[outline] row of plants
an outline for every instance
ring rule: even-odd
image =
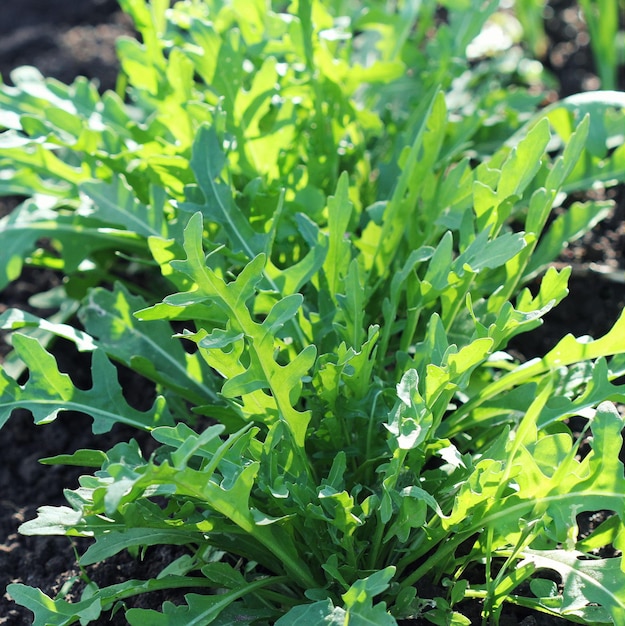
[[[19,529],[26,534],[93,538],[79,561],[86,584],[80,600],[72,603],[18,583],[7,587],[14,600],[33,611],[35,625],[85,624],[121,610],[131,626],[177,624],[395,624],[403,618],[423,618],[434,624],[471,624],[464,607],[480,602],[483,624],[497,624],[507,602],[586,624],[625,623],[625,567],[617,553],[625,545],[625,476],[620,458],[623,418],[612,403],[625,400],[625,313],[603,338],[565,336],[548,354],[522,363],[506,351],[512,338],[539,328],[545,315],[566,297],[570,270],[550,266],[563,248],[609,213],[610,201],[571,201],[571,194],[625,182],[624,94],[610,90],[574,96],[543,109],[536,63],[513,44],[493,56],[467,56],[467,48],[502,11],[494,0],[462,0],[410,2],[299,0],[291,3],[227,0],[119,0],[141,37],[117,42],[121,68],[118,90],[102,94],[83,77],[68,86],[22,67],[0,89],[0,194],[25,198],[0,224],[0,288],[18,280],[25,267],[58,272],[62,283],[36,300],[55,312],[45,316],[10,308],[0,318],[13,346],[0,374],[0,426],[16,408],[29,409],[37,425],[49,423],[64,411],[79,411],[93,418],[93,433],[106,433],[118,422],[148,433],[156,451],[145,455],[134,439],[105,450],[80,450],[41,461],[85,467],[78,488],[66,490],[67,507],[45,506]],[[127,550],[139,556],[152,545],[181,545],[186,551],[155,577],[100,588],[85,568]],[[91,354],[92,387],[84,389],[59,369],[49,347],[58,337]],[[156,393],[147,411],[128,404],[114,365],[119,363],[152,383]],[[155,590],[189,588],[183,605],[166,602],[160,609],[128,608],[129,597]],[[578,515],[610,510],[600,527],[580,537]],[[574,415],[586,419],[582,435],[572,433],[567,420]],[[591,434],[589,452],[580,455],[580,443]]]

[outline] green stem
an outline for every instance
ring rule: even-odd
[[[376,565],[378,561],[382,547],[384,532],[386,528],[386,522],[382,521],[379,511],[376,516],[377,520],[376,531],[372,543],[372,548],[369,557],[369,569],[377,569]],[[385,479],[384,486],[384,491],[389,493],[394,490],[399,476],[399,471],[389,472],[389,476]],[[409,451],[399,449],[394,452],[394,458],[390,461],[391,467],[401,468]],[[397,455],[396,460],[395,455]]]
[[[551,611],[545,606],[540,604],[540,600],[523,596],[519,596],[510,594],[505,597],[504,601],[510,604],[523,607],[555,617],[562,618],[561,614],[555,611]],[[488,592],[483,589],[467,588],[464,593],[464,598],[469,599],[486,600]]]
[[[381,520],[379,512],[377,515],[377,521],[375,534],[371,544],[371,549],[368,562],[368,569],[373,570],[377,569],[377,562],[382,544],[382,540],[386,525]]]
[[[115,602],[149,592],[169,589],[186,588],[215,588],[215,583],[205,578],[186,576],[188,577],[165,577],[161,579],[151,579],[147,590],[144,581],[128,581],[102,589],[101,606],[110,606]],[[270,585],[285,583],[289,581],[288,576],[278,576],[276,577],[260,579],[235,590],[223,595],[228,595],[229,603],[238,598],[255,592]]]
[[[496,587],[495,581],[492,580],[492,559],[493,555],[492,551],[493,537],[494,531],[492,525],[487,529],[486,548],[485,576],[486,584],[486,590],[487,594],[485,600],[483,612],[483,626],[486,626],[486,621],[492,610],[493,601],[495,593]]]
[[[408,587],[413,585],[423,577],[428,574],[432,577],[437,576],[436,565],[447,558],[451,554],[465,541],[476,532],[472,529],[456,535],[451,539],[448,533],[444,533],[437,539],[427,546],[430,552],[434,546],[447,538],[449,540],[442,546],[428,559],[418,568],[404,578],[400,584],[401,587]],[[397,568],[404,567],[409,562],[414,562],[418,556],[412,555],[410,558],[405,556],[399,564]]]
[[[383,390],[379,390],[374,396],[369,415],[366,438],[364,463],[367,464],[365,483],[369,485],[374,484],[373,468],[377,467],[378,463],[373,464],[368,462],[373,460],[373,449],[374,428],[377,424],[375,417],[375,413],[379,396],[383,393]]]
[[[454,288],[457,293],[453,300],[454,304],[452,305],[451,309],[445,312],[442,320],[447,334],[449,332],[461,307],[465,307],[466,297],[475,277],[475,274],[469,271],[465,271],[465,275],[463,281]]]
[[[419,320],[422,309],[421,306],[421,302],[408,308],[405,324],[400,341],[400,350],[407,353],[413,343]]]

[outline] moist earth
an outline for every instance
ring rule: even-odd
[[[181,551],[167,546],[149,548],[140,559],[124,553],[101,564],[81,570],[76,565],[75,551],[85,550],[84,540],[72,541],[64,537],[23,537],[16,531],[21,522],[34,518],[39,505],[64,505],[63,488],[76,488],[80,468],[39,465],[38,459],[85,448],[108,450],[116,442],[138,437],[140,445],[150,445],[134,431],[120,427],[97,437],[90,433],[91,420],[83,415],[66,413],[44,428],[34,426],[29,412],[16,412],[0,432],[0,595],[0,626],[22,626],[33,623],[31,612],[14,604],[3,591],[8,583],[19,582],[39,588],[52,596],[69,588],[68,599],[77,599],[77,592],[88,578],[103,586],[131,579],[144,579],[154,576]],[[97,81],[101,90],[115,88],[118,66],[113,45],[119,36],[133,35],[131,23],[119,10],[116,0],[24,0],[0,3],[0,75],[9,83],[11,70],[22,65],[35,65],[45,75],[70,83],[78,74]],[[512,347],[522,359],[546,353],[564,334],[599,336],[608,331],[625,305],[625,190],[622,186],[605,193],[616,202],[614,213],[561,255],[560,262],[573,265],[569,297],[547,316],[545,323],[538,331],[520,337]],[[546,14],[549,48],[544,64],[558,79],[561,97],[598,86],[583,24],[576,9],[567,2],[552,2]],[[53,286],[58,279],[53,273],[28,271],[0,295],[0,312],[9,307],[29,308],[28,298]],[[72,374],[78,385],[90,386],[87,357],[76,352],[69,343],[58,342],[53,349],[62,370]],[[507,607],[501,620],[502,626],[561,626],[568,622],[516,607]],[[152,398],[153,390],[121,367],[119,373],[130,402],[139,408]],[[159,609],[163,600],[181,601],[182,592],[174,592],[171,598],[164,594],[148,594],[133,601],[133,605]],[[126,625],[121,611],[111,618],[104,615],[96,624]],[[475,625],[480,623],[479,605],[461,607]],[[11,210],[17,201],[0,198],[0,216]],[[588,530],[601,521],[601,513],[584,521]],[[404,626],[417,626],[422,622],[410,619]],[[620,88],[625,87],[625,75],[621,71]],[[8,349],[0,347],[0,358]]]

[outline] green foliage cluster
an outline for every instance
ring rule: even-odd
[[[188,551],[154,578],[101,588],[89,580],[80,602],[71,603],[17,583],[8,588],[12,598],[34,611],[36,625],[84,624],[121,609],[132,626],[178,624],[396,624],[401,617],[423,617],[435,624],[469,624],[462,607],[480,600],[484,623],[496,624],[506,601],[588,624],[625,623],[625,570],[621,557],[596,557],[600,547],[625,547],[625,476],[620,458],[622,418],[610,401],[625,401],[625,315],[600,339],[565,337],[545,355],[521,364],[506,351],[513,336],[533,330],[566,295],[570,270],[548,266],[565,244],[593,226],[611,207],[606,201],[575,202],[553,221],[549,215],[575,191],[625,181],[624,96],[614,92],[585,94],[536,112],[537,99],[519,76],[497,72],[497,59],[469,65],[465,51],[497,9],[497,2],[476,0],[405,3],[306,0],[270,5],[263,0],[120,0],[142,37],[118,42],[123,74],[118,91],[101,94],[84,78],[66,86],[23,67],[0,87],[0,193],[26,198],[0,225],[0,286],[18,279],[25,265],[59,271],[63,283],[36,301],[56,311],[47,318],[12,309],[0,315],[0,327],[12,331],[13,351],[0,376],[0,425],[18,408],[29,409],[39,425],[70,409],[90,415],[97,434],[120,422],[148,432],[156,450],[146,457],[134,439],[106,451],[82,450],[42,461],[90,467],[63,507],[43,507],[20,531],[94,538],[78,563],[86,567],[127,549],[138,555],[155,544],[184,545]],[[58,336],[92,357],[92,388],[77,388],[46,347]],[[146,411],[128,405],[113,363],[123,364],[155,385],[155,399]],[[166,588],[192,588],[181,606],[165,603],[160,611],[125,607],[130,596]],[[598,510],[614,512],[591,535],[578,537],[577,515]],[[570,416],[585,416],[592,449],[583,456],[567,422]]]

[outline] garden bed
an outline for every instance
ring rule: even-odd
[[[126,440],[137,433],[118,427],[105,436],[96,437],[91,434],[89,418],[66,413],[46,428],[34,428],[30,415],[26,413],[13,416],[0,433],[0,590],[13,581],[44,589],[50,596],[59,592],[67,582],[82,575],[75,564],[74,553],[67,538],[23,537],[16,532],[19,524],[35,516],[37,507],[43,504],[59,505],[64,503],[62,489],[75,486],[80,469],[57,466],[51,468],[39,465],[37,459],[83,448],[108,449],[114,441]],[[129,22],[118,10],[114,0],[71,2],[64,0],[24,0],[0,6],[0,72],[6,81],[11,69],[22,64],[34,64],[45,74],[69,82],[76,74],[99,80],[101,89],[114,88],[117,69],[113,48],[116,37],[132,32]],[[513,347],[524,359],[543,354],[565,334],[600,336],[609,330],[625,305],[625,190],[621,187],[609,191],[616,202],[616,210],[580,242],[566,250],[560,260],[573,265],[570,296],[548,316],[541,330],[521,337]],[[554,4],[554,14],[548,23],[548,33],[551,38],[549,64],[562,86],[561,94],[566,95],[596,85],[591,58],[572,10],[561,4]],[[148,548],[144,560],[132,558],[125,553],[87,570],[87,574],[101,585],[154,575],[174,556],[175,548]],[[58,279],[54,274],[30,271],[3,293],[0,299],[0,310],[10,307],[27,308],[29,297],[48,288]],[[14,604],[5,595],[0,600],[0,626],[16,626],[30,623],[30,612]],[[79,354],[69,344],[59,343],[54,350],[62,370],[71,372],[74,378],[85,369]],[[547,616],[523,613],[521,609],[507,608],[500,624],[547,625],[563,623]],[[140,407],[152,391],[125,371],[120,371],[130,403]],[[143,606],[150,601],[156,609],[165,598],[148,594],[139,598]],[[100,623],[125,624],[123,617],[118,615]],[[1,200],[0,214],[12,209],[11,201]]]

